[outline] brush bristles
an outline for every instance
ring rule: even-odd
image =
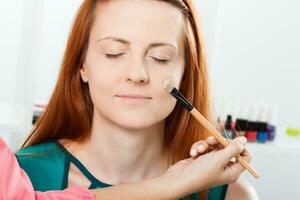
[[[165,79],[163,83],[163,85],[164,89],[166,89],[170,94],[172,90],[173,90],[174,86],[171,80],[169,79]]]

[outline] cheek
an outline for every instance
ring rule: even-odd
[[[121,75],[123,73],[120,67],[116,66],[112,63],[108,62],[99,55],[92,55],[89,57],[89,61],[87,64],[88,68],[87,69],[87,74],[91,91],[92,92],[96,92],[101,93],[109,91],[112,92],[113,90],[114,84],[115,86],[118,80],[118,79]]]
[[[179,68],[164,70],[160,71],[160,73],[156,75],[155,82],[152,78],[152,82],[155,88],[157,100],[156,102],[158,103],[157,108],[161,110],[167,116],[172,112],[176,104],[176,99],[168,92],[163,88],[163,83],[165,79],[171,79],[176,88],[178,88],[180,84],[182,78],[183,72],[183,66],[182,68],[178,67]]]
[[[89,84],[89,89],[91,98],[93,103],[96,108],[98,108],[99,105],[105,104],[106,100],[107,102],[106,98],[108,95],[109,88],[107,88],[107,82],[105,82],[105,80],[98,78],[100,79],[90,79]]]
[[[157,90],[162,92],[167,93],[165,89],[163,88],[163,84],[164,80],[169,79],[171,80],[176,88],[178,88],[180,85],[181,80],[184,72],[184,68],[183,65],[179,64],[181,65],[176,65],[172,67],[161,68],[161,70],[153,70],[152,75],[152,84],[154,81],[155,86]]]
[[[104,103],[103,101],[107,101],[112,95],[113,97],[114,86],[116,82],[116,77],[117,77],[114,71],[115,70],[108,70],[100,65],[93,65],[93,69],[91,69],[88,73],[88,81],[90,92],[91,97],[93,102],[96,107],[98,107],[99,103],[100,105]]]
[[[162,92],[159,95],[157,101],[158,104],[157,109],[158,109],[157,111],[162,113],[163,114],[163,118],[166,118],[173,110],[176,104],[176,99],[163,89],[162,88]]]

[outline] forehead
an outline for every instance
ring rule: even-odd
[[[110,36],[121,37],[130,40],[142,41],[147,42],[146,40],[153,41],[176,43],[179,41],[182,36],[183,30],[183,19],[182,14],[179,9],[165,2],[154,0],[110,0],[108,1],[101,2],[97,4],[95,20],[92,33],[95,37],[105,37]]]

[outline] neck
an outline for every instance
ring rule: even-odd
[[[106,119],[100,116],[95,114],[90,138],[78,148],[76,155],[98,179],[102,180],[107,183],[114,185],[127,182],[133,182],[155,177],[165,172],[167,168],[166,157],[164,151],[164,122],[159,123],[144,129],[134,130],[121,127]]]

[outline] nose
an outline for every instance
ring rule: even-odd
[[[134,62],[136,63],[132,63],[129,67],[126,79],[126,82],[130,83],[141,84],[145,84],[149,82],[149,75],[146,66],[142,63],[144,62]]]

